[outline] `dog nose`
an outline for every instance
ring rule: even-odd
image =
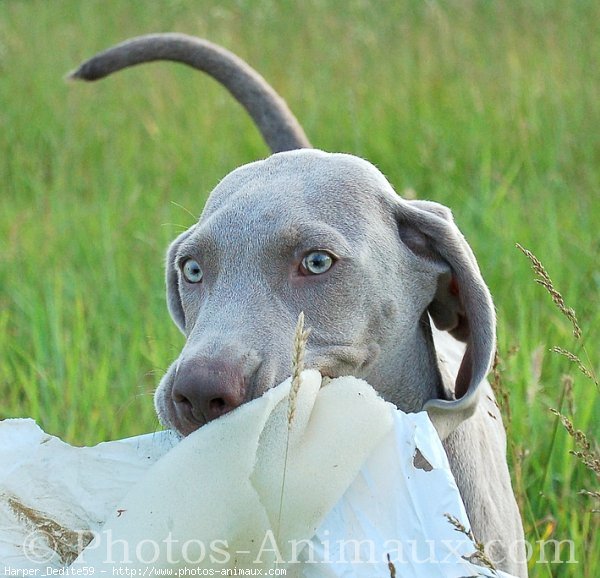
[[[193,359],[183,363],[179,368],[173,384],[172,396],[178,415],[194,429],[225,414],[241,405],[245,399],[245,381],[243,367],[227,361],[210,361],[204,362]]]

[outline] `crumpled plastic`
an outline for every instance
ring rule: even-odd
[[[470,526],[439,438],[426,413],[405,414],[380,398],[367,383],[352,377],[336,378],[323,387],[321,376],[315,371],[304,371],[291,422],[289,416],[290,380],[179,441],[172,433],[164,432],[101,444],[90,448],[74,448],[43,432],[30,420],[7,420],[0,423],[0,565],[10,569],[34,569],[51,574],[61,569],[106,575],[149,575],[162,571],[168,575],[241,575],[246,572],[285,570],[287,576],[338,578],[424,577],[508,576],[471,563],[475,545],[458,527]]]
[[[60,568],[73,561],[83,544],[87,544],[93,532],[99,531],[128,489],[143,477],[150,467],[178,442],[178,437],[167,431],[80,448],[72,446],[43,432],[32,419],[7,419],[0,422],[0,569]]]

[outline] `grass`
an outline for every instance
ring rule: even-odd
[[[578,429],[597,439],[600,408],[598,390],[565,356],[548,351],[557,346],[574,352],[598,375],[600,182],[600,4],[592,0],[437,1],[289,0],[157,1],[2,0],[0,12],[0,418],[32,416],[44,429],[73,443],[89,443],[146,432],[158,428],[150,396],[161,375],[184,342],[166,314],[162,270],[165,248],[178,232],[193,223],[212,187],[231,169],[268,153],[243,111],[218,85],[182,67],[166,64],[143,67],[90,86],[66,84],[61,78],[84,58],[126,37],[148,32],[174,30],[207,37],[248,59],[286,98],[317,147],[360,154],[378,165],[400,192],[447,203],[473,247],[494,296],[499,318],[499,375],[510,396],[510,460],[529,540],[545,536],[576,541],[576,564],[531,564],[531,576],[596,577],[600,563],[599,515],[591,513],[595,502],[578,491],[597,489],[597,477],[569,454],[575,443],[548,408],[566,413]],[[516,242],[531,250],[544,264],[567,303],[577,312],[584,337],[574,341],[569,321],[556,311],[549,296],[534,283],[528,260],[515,248]]]

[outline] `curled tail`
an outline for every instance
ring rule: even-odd
[[[267,144],[274,153],[289,150],[312,147],[299,123],[284,101],[266,81],[263,77],[236,55],[219,46],[205,40],[182,34],[166,33],[146,35],[134,38],[114,46],[94,56],[69,75],[70,78],[91,81],[100,79],[124,68],[147,62],[162,60],[169,60],[183,63],[206,73],[218,81],[245,107],[257,126]]]

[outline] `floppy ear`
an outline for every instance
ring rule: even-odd
[[[181,300],[179,288],[179,275],[175,261],[176,259],[178,250],[182,242],[189,237],[193,230],[192,228],[179,235],[171,244],[167,252],[166,265],[166,288],[168,309],[171,317],[182,333],[185,333],[185,316]]]
[[[475,412],[479,395],[479,385],[485,378],[491,366],[495,350],[495,315],[490,293],[484,282],[472,251],[453,221],[451,213],[447,208],[436,203],[424,201],[407,201],[400,199],[396,211],[396,217],[401,240],[424,265],[435,272],[435,295],[428,307],[428,313],[438,329],[447,331],[456,338],[466,343],[466,349],[458,372],[454,389],[455,400],[432,399],[424,405],[442,440]]]

